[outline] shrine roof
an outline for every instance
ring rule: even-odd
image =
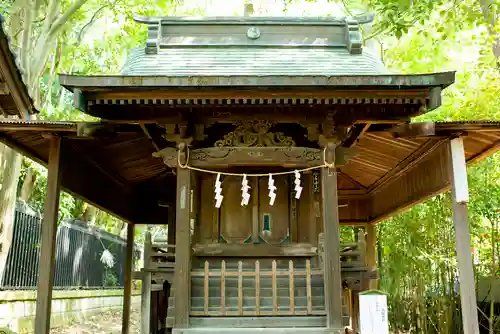
[[[96,76],[61,75],[60,81],[66,88],[86,91],[99,90],[123,90],[135,88],[188,87],[260,87],[295,86],[376,87],[403,89],[407,87],[446,87],[454,82],[454,72],[419,75],[396,75],[389,72],[379,58],[362,45],[360,26],[372,20],[371,16],[338,18],[332,17],[301,18],[275,17],[145,17],[136,16],[135,21],[148,25],[148,38],[144,46],[131,50],[120,75]]]
[[[4,30],[4,19],[0,14],[0,114],[7,116],[13,116],[24,117],[28,114],[32,114],[37,113],[28,92],[27,88],[23,82],[22,75],[17,64],[15,55],[11,48],[7,34]]]

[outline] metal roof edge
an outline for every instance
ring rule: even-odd
[[[25,120],[5,119],[0,121],[0,131],[4,132],[7,131],[31,131],[64,132],[77,132],[80,127],[86,124],[95,124],[88,122],[78,122],[56,121],[34,120]]]
[[[37,114],[39,111],[35,109],[32,99],[28,92],[28,89],[25,83],[21,72],[16,61],[16,56],[10,46],[9,38],[4,29],[5,19],[1,14],[0,17],[0,68],[1,70],[3,65],[5,71],[4,76],[5,81],[11,90],[10,94],[14,101],[17,107],[19,117],[24,118],[22,109],[29,114]]]
[[[391,74],[369,75],[323,76],[293,76],[281,75],[259,76],[157,76],[98,75],[94,76],[85,76],[60,74],[59,78],[61,85],[70,90],[77,88],[81,90],[92,89],[109,89],[124,88],[122,89],[153,87],[157,88],[166,87],[191,87],[195,88],[208,87],[287,87],[351,87],[355,88],[370,87],[393,88],[418,87],[439,87],[443,89],[454,83],[455,79],[455,71],[424,74]]]
[[[200,16],[196,17],[154,16],[150,16],[134,15],[133,18],[135,22],[147,24],[178,25],[241,25],[245,24],[268,25],[335,25],[344,26],[347,20],[353,20],[360,24],[372,23],[375,15],[371,13],[357,16],[329,17],[270,17],[258,17],[252,16],[248,17],[226,16]]]

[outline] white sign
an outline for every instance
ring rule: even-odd
[[[361,294],[359,297],[359,302],[360,334],[389,334],[389,328],[387,306],[387,296],[382,294]]]

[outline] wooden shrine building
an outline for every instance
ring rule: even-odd
[[[53,267],[54,240],[59,188],[69,192],[128,221],[128,261],[122,333],[128,333],[132,267],[131,262],[134,224],[169,224],[168,245],[147,244],[145,266],[139,275],[143,282],[145,319],[151,311],[156,321],[142,321],[142,333],[156,332],[159,324],[178,333],[232,332],[304,333],[342,333],[345,327],[357,328],[356,294],[377,285],[374,224],[436,194],[453,188],[462,309],[465,333],[478,333],[467,210],[468,193],[465,166],[497,151],[500,141],[500,122],[478,122],[410,123],[411,118],[440,107],[442,90],[454,83],[454,72],[409,75],[389,74],[378,58],[362,47],[359,28],[363,18],[195,18],[137,17],[137,21],[148,25],[149,35],[145,46],[132,51],[121,75],[101,76],[60,75],[60,83],[74,93],[75,104],[82,112],[101,118],[98,123],[49,122],[1,122],[0,131],[2,141],[50,168],[42,247],[46,266],[41,266],[40,277],[48,278],[39,287],[36,333],[48,333]],[[340,245],[339,225],[356,225],[364,228],[357,244]],[[151,288],[166,281],[172,284],[163,302],[166,312],[151,306]]]

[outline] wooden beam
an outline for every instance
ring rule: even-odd
[[[352,129],[349,133],[347,137],[344,141],[342,146],[350,148],[351,147],[355,146],[358,140],[364,133],[368,131],[369,127],[371,126],[371,122],[367,122],[369,123],[360,123],[354,124]]]
[[[6,95],[10,94],[10,91],[6,83],[4,82],[0,82],[0,95]]]
[[[395,138],[401,137],[408,138],[417,137],[434,136],[436,133],[436,128],[435,123],[431,122],[423,122],[419,123],[406,123],[394,126],[389,130]]]
[[[337,187],[337,174],[335,170],[335,165],[330,168],[321,168],[321,182],[323,215],[324,245],[324,276],[325,306],[327,314],[327,327],[332,328],[342,328],[342,287],[340,257],[340,238]],[[334,161],[335,151],[335,145],[328,142],[325,154],[327,163]]]
[[[134,224],[129,223],[127,226],[127,239],[125,260],[124,277],[124,294],[123,301],[122,324],[122,334],[130,334],[130,320],[131,302],[132,284],[132,280],[134,252]]]
[[[449,171],[452,184],[452,204],[453,220],[455,228],[457,257],[459,270],[460,293],[463,327],[463,334],[479,334],[479,329],[477,309],[477,299],[476,297],[471,244],[468,217],[468,193],[466,167],[462,137],[458,137],[450,140],[449,145],[450,158]]]
[[[281,244],[277,245],[271,244],[217,244],[198,244],[193,247],[193,256],[200,256],[231,257],[291,257],[300,256],[309,257],[317,255],[317,247],[310,244]]]
[[[58,218],[59,201],[61,178],[61,138],[57,137],[53,137],[50,141],[47,186],[47,194],[44,211],[44,217],[41,229],[41,237],[40,260],[37,293],[35,329],[35,334],[49,334],[50,328],[52,293],[55,270],[55,257],[57,226]]]
[[[191,263],[190,228],[190,209],[191,203],[190,199],[191,183],[191,169],[177,167],[177,197],[176,201],[177,205],[176,211],[176,266],[174,279],[175,301],[175,314],[174,328],[187,328],[189,324],[190,298],[190,289],[191,281],[190,277]],[[181,159],[186,160],[185,152],[183,153]],[[182,143],[180,146],[184,151],[185,149]]]
[[[226,168],[230,166],[279,166],[292,168],[303,167],[319,166],[323,164],[323,150],[304,147],[211,147],[192,150],[189,156],[189,162],[190,166],[201,168]],[[168,147],[152,155],[155,157],[161,157],[166,165],[173,168],[178,166],[178,151],[174,148]],[[335,154],[336,166],[344,165],[350,158],[354,157],[357,153],[355,149],[343,148],[338,148]]]
[[[106,119],[106,123],[122,123],[126,120],[130,123],[139,123],[178,124],[180,119],[179,114],[190,113],[196,119],[208,124],[217,122],[228,123],[237,121],[258,119],[288,123],[313,124],[320,124],[324,119],[325,114],[332,108],[332,104],[284,104],[272,103],[262,105],[258,103],[254,104],[189,104],[142,104],[138,101],[133,103],[129,100],[126,104],[98,104],[90,106],[87,111],[90,115]],[[335,124],[349,126],[356,123],[386,123],[397,124],[405,122],[410,117],[421,113],[421,108],[416,104],[398,104],[394,103],[360,104],[335,104],[335,109],[338,110],[334,118]]]

